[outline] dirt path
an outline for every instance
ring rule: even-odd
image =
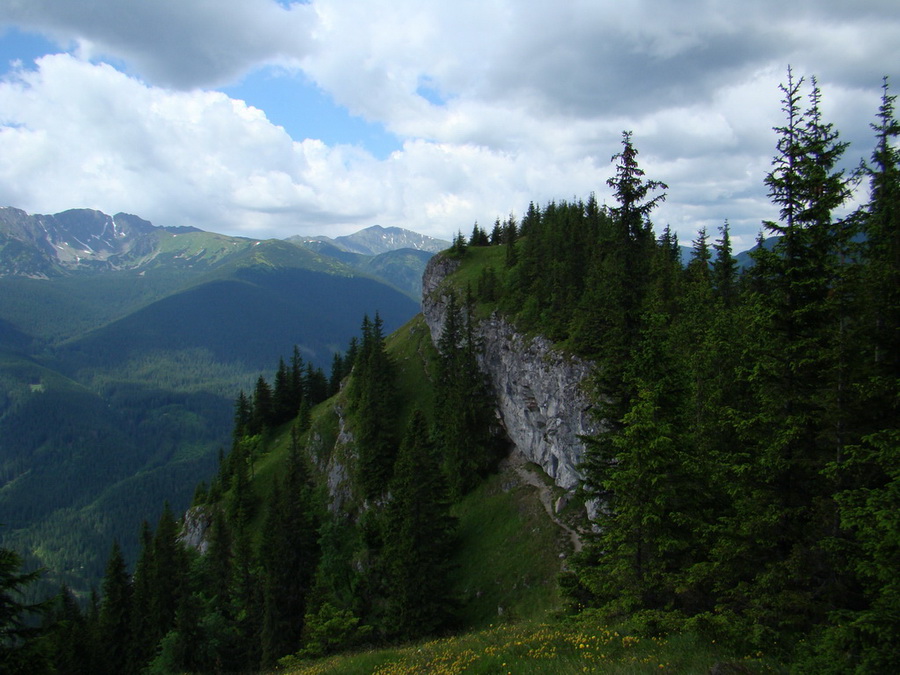
[[[524,483],[537,488],[540,501],[551,520],[567,534],[572,544],[574,552],[582,551],[582,542],[580,534],[557,516],[554,506],[554,496],[552,487],[546,483],[545,477],[535,472],[540,469],[532,469],[526,458],[518,453],[514,453],[507,459],[510,467],[515,469],[516,473]]]

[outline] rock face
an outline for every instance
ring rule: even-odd
[[[178,538],[185,545],[196,550],[204,556],[209,547],[208,533],[212,523],[213,515],[206,506],[196,506],[189,509],[184,515],[182,528]]]
[[[496,314],[487,319],[476,322],[474,328],[484,347],[478,363],[488,376],[496,399],[498,415],[511,441],[527,459],[539,465],[562,489],[573,490],[581,479],[578,467],[584,456],[585,445],[579,436],[595,434],[600,429],[591,412],[592,405],[582,386],[592,369],[591,363],[553,349],[552,344],[543,337],[526,337],[516,332],[513,326]],[[458,267],[458,262],[442,256],[437,256],[428,263],[423,280],[423,313],[435,345],[441,334],[446,314],[447,296],[441,286],[441,281]]]

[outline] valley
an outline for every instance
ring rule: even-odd
[[[32,216],[8,207],[0,212],[0,543],[23,552],[30,565],[53,570],[45,580],[48,587],[64,582],[83,593],[99,581],[110,541],[119,541],[127,555],[134,557],[141,520],[157,518],[164,501],[181,511],[189,504],[196,483],[216,470],[219,453],[229,445],[234,401],[241,390],[251,391],[257,378],[296,346],[309,365],[327,372],[365,315],[379,312],[391,331],[418,311],[413,283],[432,254],[418,249],[352,253],[354,266],[304,246],[277,240],[258,241],[183,228],[160,228],[133,216],[76,210],[50,216]]]

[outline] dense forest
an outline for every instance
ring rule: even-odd
[[[465,261],[476,247],[503,247],[502,264],[481,267],[476,282],[451,295],[443,334],[426,360],[432,390],[415,401],[403,397],[378,316],[363,319],[361,335],[335,362],[330,379],[295,358],[279,364],[272,386],[261,377],[254,390],[236,401],[232,447],[209,485],[199,486],[192,511],[208,519],[204,554],[184,545],[174,514],[167,508],[154,531],[145,524],[133,573],[113,544],[101,592],[83,606],[67,592],[38,605],[15,594],[33,580],[10,551],[0,561],[0,659],[11,673],[251,672],[364,644],[392,644],[465,627],[447,581],[457,529],[452,507],[494,469],[504,450],[494,422],[490,393],[476,364],[473,324],[482,311],[500,310],[524,332],[539,333],[598,364],[590,383],[603,431],[589,440],[582,491],[599,506],[587,543],[560,578],[566,610],[651,635],[692,632],[742,650],[766,650],[798,673],[886,673],[900,661],[900,409],[900,128],[886,80],[874,124],[875,151],[857,173],[841,169],[848,146],[823,116],[818,84],[787,72],[774,161],[765,181],[780,218],[763,226],[776,243],[755,248],[753,266],[741,274],[732,253],[727,220],[714,241],[700,229],[687,267],[681,264],[678,240],[668,228],[657,234],[650,218],[669,186],[645,177],[631,133],[625,131],[609,185],[616,205],[577,201],[530,205],[525,214],[457,237],[447,254]],[[336,508],[320,463],[322,400],[342,410],[340,433],[351,429],[355,448],[348,507]],[[278,432],[288,441],[276,472],[266,460]],[[864,207],[844,213],[857,188],[869,191]],[[43,618],[34,629],[20,620],[30,612]]]

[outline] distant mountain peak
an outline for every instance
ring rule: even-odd
[[[380,225],[374,225],[349,235],[345,235],[332,238],[325,236],[304,236],[300,235],[288,238],[292,243],[301,244],[314,242],[328,244],[337,248],[342,251],[362,255],[373,256],[401,249],[411,249],[435,253],[450,247],[451,242],[420,234],[413,231],[398,227],[384,227]]]

